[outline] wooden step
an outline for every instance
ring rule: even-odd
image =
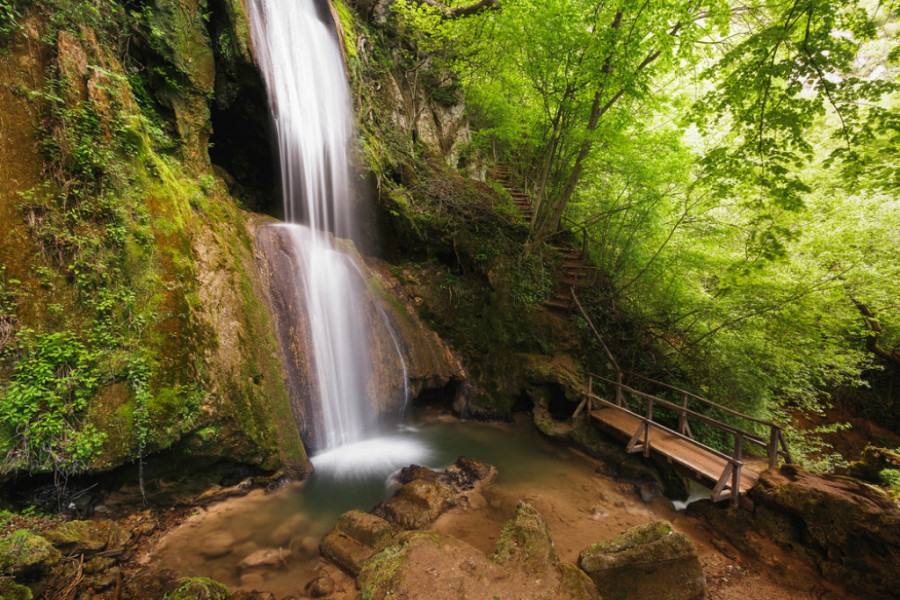
[[[556,310],[562,311],[566,311],[570,310],[569,302],[562,303],[558,303],[548,300],[543,303],[544,307]]]

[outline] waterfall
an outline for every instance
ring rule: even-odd
[[[354,447],[337,463],[367,461],[381,465],[407,461],[418,453],[408,446],[370,440],[374,418],[370,389],[372,361],[365,317],[365,280],[353,258],[336,247],[335,238],[353,239],[357,230],[351,203],[349,148],[353,133],[352,107],[343,62],[326,1],[311,0],[249,0],[249,14],[255,55],[268,91],[270,108],[277,132],[285,220],[283,236],[296,260],[297,294],[305,305],[308,323],[306,334],[313,393],[320,403],[322,420],[315,424],[318,449],[325,452],[312,460],[318,468],[334,459],[334,449]],[[405,375],[406,369],[400,349],[393,340]],[[392,337],[390,323],[384,322]]]

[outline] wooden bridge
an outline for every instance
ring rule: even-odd
[[[646,457],[656,455],[675,465],[712,489],[712,500],[717,501],[730,499],[735,507],[740,505],[742,497],[756,482],[761,472],[767,468],[777,466],[780,457],[792,462],[781,427],[773,423],[744,414],[673,386],[619,369],[615,381],[589,372],[585,398],[576,411],[575,418],[585,409],[593,420],[606,430],[627,440],[626,450],[631,453],[641,452]],[[714,448],[694,438],[691,422],[731,437],[733,448],[730,454]],[[680,402],[676,403],[639,390],[624,383],[625,377],[637,379],[680,396]],[[730,415],[733,421],[754,424],[747,429],[716,419],[695,409]],[[606,384],[613,392],[612,400],[601,397],[595,390],[595,383]],[[766,434],[759,435],[758,430],[767,430]]]
[[[595,334],[616,374],[616,379],[612,380],[593,373],[586,373],[588,381],[583,399],[573,415],[574,420],[584,411],[603,428],[627,440],[626,450],[630,453],[642,452],[645,457],[656,455],[691,475],[698,481],[712,488],[712,501],[730,500],[734,506],[741,506],[743,495],[756,484],[760,473],[767,468],[777,466],[780,457],[789,463],[793,461],[780,426],[721,405],[682,389],[621,369],[581,304],[573,286],[570,290],[572,300]],[[695,439],[691,424],[705,427],[709,433],[733,440],[732,450],[729,454]],[[627,376],[679,397],[679,402],[673,402],[624,384]],[[612,393],[612,400],[599,396],[595,390],[595,383],[605,384]],[[721,420],[727,416],[732,423]],[[719,419],[711,415],[722,415]]]
[[[568,311],[577,306],[603,347],[616,375],[615,381],[590,373],[584,397],[573,418],[585,411],[598,425],[627,441],[627,452],[641,452],[646,457],[657,455],[711,488],[713,501],[731,500],[734,506],[741,505],[745,493],[755,485],[761,472],[778,464],[779,458],[793,462],[780,426],[715,403],[690,392],[620,369],[581,304],[575,290],[589,281],[590,266],[586,263],[587,248],[579,250],[563,244],[554,247],[561,255],[562,260],[556,280],[544,307],[559,311]],[[490,174],[507,189],[515,207],[529,224],[533,218],[532,197],[514,181],[508,168],[498,167]],[[691,424],[706,428],[706,438],[716,437],[733,443],[730,455],[695,439]],[[679,404],[636,389],[624,383],[626,375],[681,399]],[[604,383],[613,393],[611,400],[602,397],[595,392],[595,383]]]

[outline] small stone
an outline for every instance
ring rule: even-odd
[[[331,577],[326,574],[322,574],[310,581],[304,588],[304,593],[314,598],[319,598],[328,596],[334,592],[335,588],[335,583]]]
[[[289,518],[282,523],[274,530],[270,536],[269,541],[273,546],[287,546],[292,538],[307,531],[309,527],[309,520],[306,515],[298,513]]]
[[[600,518],[607,517],[609,513],[606,510],[599,506],[594,506],[591,510],[591,518],[595,520],[599,520]]]
[[[200,556],[209,559],[218,558],[227,555],[232,551],[236,541],[233,535],[225,531],[220,530],[213,533],[205,538],[203,544],[197,551]]]
[[[241,574],[239,582],[242,587],[254,589],[260,587],[264,587],[265,583],[265,579],[261,572],[257,571]]]
[[[284,565],[284,560],[288,553],[281,549],[268,548],[259,550],[244,558],[238,565],[239,570],[244,571],[248,571],[266,568],[270,568]]]

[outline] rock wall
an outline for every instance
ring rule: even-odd
[[[810,563],[827,578],[874,598],[895,598],[900,585],[900,506],[885,493],[877,488],[846,477],[812,474],[794,465],[785,465],[778,470],[770,469],[761,474],[758,484],[749,492],[755,506],[752,514],[743,510],[718,507],[708,502],[699,502],[689,506],[688,512],[705,519],[738,547],[765,563],[772,558],[765,553],[766,541],[771,540],[795,556]]]
[[[24,470],[107,470],[151,453],[176,448],[182,455],[235,459],[269,468],[290,467],[299,476],[309,467],[291,412],[271,322],[262,302],[252,240],[253,215],[241,209],[229,191],[227,174],[212,168],[207,150],[211,132],[210,113],[218,82],[216,58],[227,47],[231,67],[249,59],[240,2],[218,3],[224,37],[210,39],[206,3],[160,0],[131,11],[110,2],[99,15],[59,2],[36,3],[25,9],[0,54],[0,214],[4,234],[0,236],[0,392],[8,409],[0,416],[0,476],[13,476]],[[62,410],[35,413],[54,420],[62,433],[45,440],[29,439],[29,395],[52,385]],[[37,377],[44,366],[55,370],[48,382]],[[52,381],[70,381],[65,390]]]

